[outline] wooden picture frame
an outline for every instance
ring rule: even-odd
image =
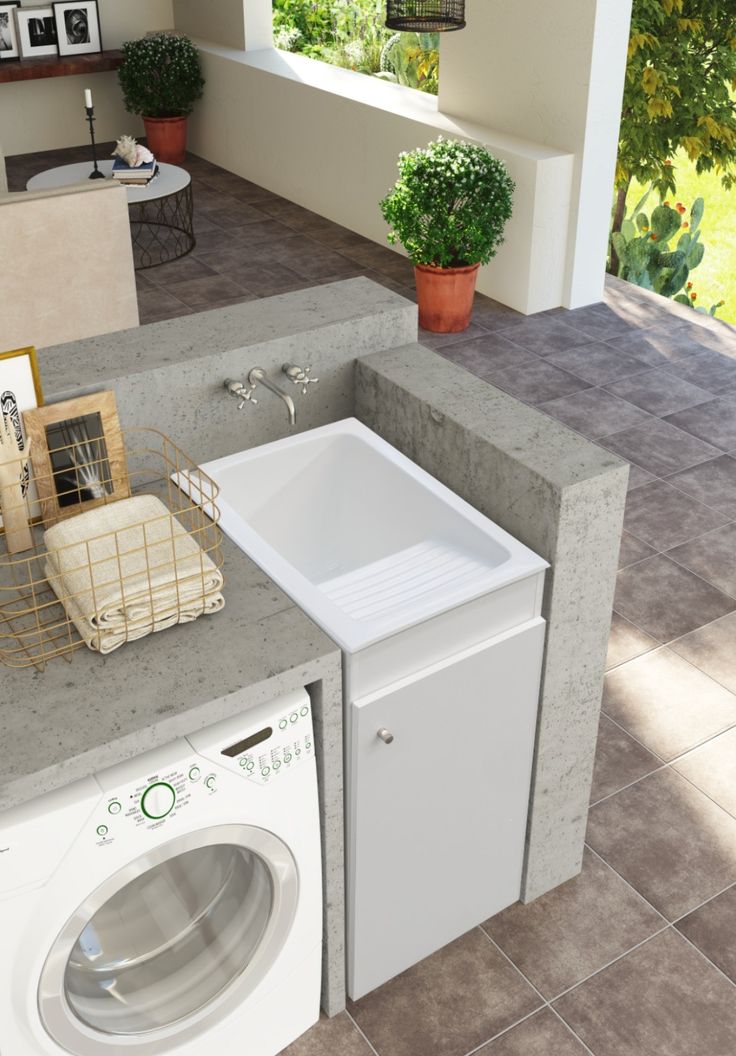
[[[99,53],[103,51],[98,5],[97,0],[53,0],[52,4],[56,24],[59,55],[63,57]]]
[[[110,390],[44,406],[23,415],[26,433],[31,442],[31,458],[44,524],[47,528],[61,520],[129,496],[130,490],[123,438],[118,416],[114,392]]]
[[[20,59],[20,46],[18,32],[14,14],[15,10],[21,6],[21,0],[0,0],[0,62]]]

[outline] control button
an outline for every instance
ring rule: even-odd
[[[279,728],[282,730],[286,728],[288,724],[287,720],[285,718],[280,720],[279,724]]]
[[[284,756],[284,761],[285,763],[289,763],[292,759],[292,755],[291,754],[287,752]]]
[[[290,722],[293,723],[297,722],[299,717],[297,712],[295,712],[290,715]]]
[[[297,747],[296,749],[295,747],[295,755],[299,756],[301,753],[301,749]]]
[[[264,766],[261,770],[261,774],[263,777],[267,777],[269,775],[270,771],[270,767],[268,766]]]
[[[206,778],[204,783],[208,790],[212,791],[216,790],[216,775],[210,774]]]
[[[192,766],[189,771],[188,777],[192,781],[198,781],[201,776],[201,769],[197,766]]]
[[[176,802],[176,791],[168,782],[155,782],[146,789],[141,798],[141,808],[145,816],[152,820],[159,820],[168,815],[174,807]]]
[[[103,837],[107,835],[109,831],[107,825],[102,824],[97,827],[96,831],[98,836]]]
[[[122,810],[122,805],[119,801],[115,800],[108,804],[108,813],[112,815],[118,815]]]
[[[276,771],[281,768],[281,763],[278,759],[273,762],[273,770]]]
[[[305,748],[308,752],[310,750],[312,746],[310,741],[305,741]]]
[[[309,709],[307,706],[303,706],[300,711],[301,716],[305,716],[309,714]]]
[[[253,761],[248,761],[246,765],[247,771],[252,772],[255,766],[255,765]]]
[[[239,764],[241,768],[245,768],[248,764],[248,759],[244,757],[243,757],[239,760]]]

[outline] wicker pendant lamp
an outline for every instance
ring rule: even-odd
[[[398,31],[426,33],[454,31],[465,27],[465,0],[387,0],[386,27]]]

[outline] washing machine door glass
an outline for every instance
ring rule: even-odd
[[[137,1034],[181,1020],[208,1003],[242,972],[258,947],[271,914],[274,893],[269,870],[262,858],[246,848],[222,845],[190,850],[151,869],[126,885],[97,911],[80,935],[69,958],[65,978],[65,994],[70,1007],[83,1022],[100,1031],[115,1034]]]

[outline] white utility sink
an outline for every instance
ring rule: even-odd
[[[219,503],[222,529],[349,654],[456,606],[546,569],[545,562],[355,419],[348,419],[213,461],[201,467],[220,487]]]

